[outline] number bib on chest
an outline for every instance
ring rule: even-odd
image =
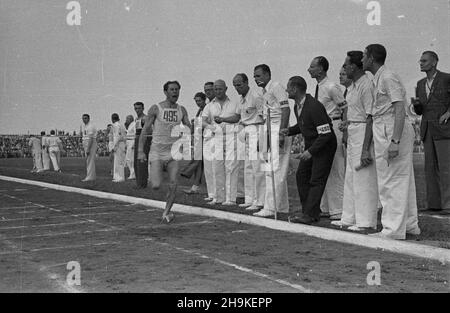
[[[178,113],[178,109],[166,108],[164,108],[163,111],[163,120],[166,122],[170,123],[174,123],[179,121]]]

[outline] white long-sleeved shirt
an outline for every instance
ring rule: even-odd
[[[126,142],[127,131],[126,130],[124,126],[118,121],[117,121],[112,125],[113,137],[113,149],[117,149],[120,142]]]

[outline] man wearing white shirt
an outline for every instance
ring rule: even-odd
[[[136,130],[135,129],[135,125],[134,119],[132,115],[128,115],[126,118],[125,127],[127,132],[126,145],[126,165],[129,169],[130,173],[129,177],[127,179],[132,180],[130,179],[135,179],[134,164],[134,144]]]
[[[48,147],[49,156],[51,160],[53,167],[54,171],[59,172],[61,172],[60,163],[60,153],[64,151],[60,138],[56,136],[56,134],[55,130],[51,130],[50,134],[52,134],[50,136],[46,138],[46,147]]]
[[[211,130],[215,131],[214,138],[205,142],[205,160],[212,160],[214,169],[215,183],[215,197],[209,204],[236,205],[238,174],[238,164],[236,150],[236,131],[235,127],[240,119],[240,110],[237,104],[229,99],[226,94],[227,86],[223,80],[217,80],[214,84],[214,89],[216,97],[209,103],[205,107],[202,114],[203,122],[207,127],[206,132]],[[214,147],[215,151],[211,154],[211,143]]]
[[[41,153],[42,153],[41,141],[37,136],[33,136],[29,138],[28,144],[31,148],[33,159],[33,170],[30,172],[36,172],[38,173],[43,171],[42,157]]]
[[[264,124],[263,113],[263,99],[261,95],[254,90],[249,88],[247,74],[241,73],[236,75],[233,80],[233,84],[237,92],[240,96],[241,116],[241,123],[245,128],[240,131],[238,140],[243,140],[245,144],[244,177],[245,203],[240,205],[240,207],[246,207],[246,210],[260,210],[264,206],[265,188],[265,172],[261,170],[262,161],[258,156],[257,150],[258,134]]]
[[[213,161],[207,157],[203,156],[204,172],[208,196],[203,200],[208,201],[212,201],[216,198],[215,187],[215,182],[216,178],[213,165]],[[206,105],[212,101],[215,97],[214,86],[214,82],[206,82],[204,85],[204,90],[206,97]],[[202,140],[204,140],[204,144],[203,148],[205,148],[206,143],[211,144],[210,140],[212,140],[211,137],[206,137]],[[207,122],[210,123],[210,121]]]
[[[384,229],[379,233],[373,235],[392,239],[405,239],[407,234],[420,235],[418,224],[415,181],[413,163],[413,153],[414,131],[411,123],[407,120],[406,111],[406,91],[398,75],[385,67],[386,50],[381,44],[371,44],[365,48],[362,61],[364,70],[369,71],[374,75],[372,80],[374,89],[374,104],[371,116],[373,120],[373,132],[376,166],[379,197],[383,208],[381,220]]]
[[[48,136],[45,135],[45,131],[42,131],[41,134],[42,155],[43,169],[45,171],[50,170],[50,159],[48,150],[48,146],[46,146],[46,141]]]
[[[126,134],[126,130],[124,126],[120,122],[119,117],[117,113],[113,113],[111,117],[112,125],[113,140],[112,149],[111,151],[114,155],[114,159],[113,182],[123,182],[125,179],[124,169],[125,163],[125,156]]]
[[[85,154],[86,160],[87,176],[81,181],[85,182],[89,181],[93,181],[96,179],[96,175],[95,160],[97,148],[97,142],[96,138],[97,134],[97,129],[90,120],[89,114],[83,114],[82,119],[83,122],[82,127],[82,142]]]
[[[371,114],[373,105],[373,86],[371,80],[363,69],[362,61],[363,51],[349,51],[347,55],[344,66],[347,76],[353,82],[348,86],[347,101],[347,117],[346,122],[348,134],[347,153],[347,164],[345,178],[343,208],[342,216],[340,221],[332,221],[331,224],[342,227],[347,225],[349,230],[358,231],[371,228],[376,230],[377,222],[377,214],[378,194],[376,170],[374,162],[374,151],[372,142],[373,138],[372,133],[372,120],[367,117]]]
[[[329,80],[327,76],[327,72],[329,68],[329,63],[327,59],[321,55],[312,60],[308,71],[313,79],[316,79],[317,83],[315,91],[315,99],[322,103],[333,123],[333,127],[337,140],[337,148],[332,167],[321,202],[321,210],[324,214],[321,216],[330,216],[330,219],[339,220],[341,217],[343,202],[343,191],[345,171],[344,149],[342,141],[342,132],[338,129],[342,120],[341,115],[342,113],[340,107],[344,102],[343,93],[339,85]]]
[[[274,215],[275,211],[285,213],[289,213],[289,207],[287,181],[287,177],[289,166],[289,161],[292,139],[281,134],[280,130],[289,127],[289,121],[290,109],[286,89],[278,82],[272,81],[270,68],[265,64],[259,64],[254,69],[254,78],[257,86],[262,88],[262,93],[264,109],[264,113],[270,111],[271,143],[271,147],[269,147],[269,153],[268,162],[264,167],[266,179],[266,186],[264,207],[261,211],[254,213],[255,216],[266,217]],[[272,181],[272,174],[274,177],[274,187]],[[275,189],[275,196],[273,190],[273,189]]]

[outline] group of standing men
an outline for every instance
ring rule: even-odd
[[[113,182],[125,182],[125,168],[128,167],[129,171],[129,180],[136,180],[136,185],[138,189],[146,188],[148,179],[148,166],[141,162],[137,162],[137,148],[139,141],[139,137],[145,122],[144,105],[142,102],[135,102],[134,107],[137,116],[135,120],[132,115],[128,115],[124,124],[120,122],[119,114],[115,113],[111,114],[111,120],[112,124],[109,124],[107,129],[108,135],[108,149],[110,153],[110,158],[112,162],[112,168]],[[89,114],[83,114],[82,118],[83,122],[82,127],[82,139],[86,160],[87,174],[83,181],[94,181],[96,178],[95,159],[97,148],[97,129],[91,121]],[[144,144],[144,152],[148,155],[152,137],[148,137]]]
[[[262,64],[255,66],[253,74],[257,87],[250,89],[247,74],[237,73],[233,80],[233,85],[240,96],[239,104],[234,102],[227,96],[227,84],[221,79],[204,84],[204,93],[197,93],[194,98],[199,108],[192,128],[185,109],[177,103],[181,86],[175,81],[166,83],[163,88],[167,100],[152,106],[147,116],[143,113],[144,105],[140,102],[133,104],[138,118],[127,118],[126,129],[120,125],[117,114],[112,116],[113,125],[114,181],[123,181],[123,161],[127,145],[129,160],[133,154],[129,151],[134,148],[134,170],[138,188],[146,188],[148,158],[152,167],[152,187],[156,189],[161,185],[162,168],[166,168],[169,173],[168,201],[162,219],[170,223],[174,216],[169,212],[174,200],[177,182],[178,163],[174,158],[172,146],[179,138],[172,135],[173,128],[183,123],[200,136],[202,162],[195,163],[194,185],[186,193],[198,193],[203,168],[209,197],[205,198],[212,205],[235,205],[239,189],[245,190],[245,200],[241,207],[254,211],[255,216],[266,217],[289,212],[287,180],[292,137],[301,133],[305,141],[305,151],[295,157],[300,159],[296,177],[303,212],[290,216],[290,222],[312,224],[327,215],[334,225],[356,231],[376,229],[378,210],[382,207],[382,231],[372,235],[395,239],[405,239],[407,233],[419,235],[413,163],[414,130],[406,115],[406,91],[399,76],[384,66],[387,54],[383,45],[371,44],[362,51],[348,51],[341,72],[341,86],[329,80],[327,74],[329,63],[324,56],[313,58],[308,71],[317,82],[314,96],[306,93],[307,83],[301,76],[290,77],[285,90],[279,82],[272,80],[269,66]],[[412,101],[417,114],[423,114],[421,133],[425,146],[428,204],[431,210],[450,209],[449,148],[450,130],[447,122],[450,118],[449,75],[436,70],[438,58],[434,52],[426,51],[421,58],[421,69],[427,73],[427,78],[418,82],[417,97]],[[94,133],[84,115],[83,143],[87,152],[88,174],[85,180],[96,179],[92,152],[95,145]],[[290,109],[288,99],[295,101],[294,109],[297,125],[289,127]],[[243,184],[238,181],[242,163],[245,172]],[[198,155],[194,146],[194,154],[197,161]]]
[[[57,172],[61,172],[60,158],[60,154],[65,152],[62,143],[61,139],[57,136],[55,131],[51,129],[50,136],[46,136],[44,131],[41,132],[41,136],[33,136],[29,138],[28,144],[31,148],[33,159],[33,168],[31,172],[38,173],[51,170],[51,163],[53,166],[53,170]]]

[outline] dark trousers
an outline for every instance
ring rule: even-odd
[[[300,161],[296,174],[297,186],[302,206],[302,213],[313,218],[320,219],[320,206],[321,200],[333,162],[333,161],[337,146],[336,138],[334,136],[334,140],[328,144],[326,148],[322,150],[319,154],[306,161]]]
[[[428,208],[438,208],[450,210],[450,139],[438,140],[434,140],[431,135],[429,129],[425,135],[424,142],[425,164],[426,190],[427,194],[427,202]]]
[[[146,188],[148,183],[148,162],[142,162],[138,160],[138,151],[139,139],[141,130],[136,130],[135,144],[134,155],[134,168],[136,180],[136,185],[139,187]],[[151,136],[145,140],[143,152],[145,153],[147,160],[149,154],[151,143]]]

